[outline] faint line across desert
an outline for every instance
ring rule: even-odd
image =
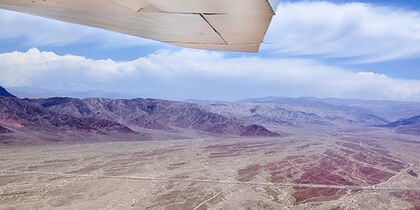
[[[38,172],[29,172],[9,171],[9,173],[0,173],[0,176],[9,176],[28,175],[54,176],[69,177],[69,178],[76,177],[82,177],[104,179],[122,179],[131,180],[154,181],[168,181],[181,182],[204,183],[226,184],[231,185],[252,185],[269,186],[292,187],[317,188],[343,189],[354,190],[377,191],[415,191],[420,192],[420,188],[387,188],[372,186],[361,186],[339,185],[308,184],[288,183],[280,183],[258,182],[241,182],[221,180],[209,180],[187,179],[165,178],[150,177],[128,176],[110,176],[100,175],[82,174],[60,173]]]
[[[233,185],[227,189],[221,191],[217,193],[213,196],[211,198],[207,199],[206,200],[202,202],[194,208],[192,209],[195,210],[196,210],[207,202],[210,201],[226,191],[227,191],[233,188],[235,185]]]

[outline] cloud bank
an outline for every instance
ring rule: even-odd
[[[316,57],[350,58],[352,62],[368,63],[406,58],[420,57],[420,13],[416,11],[410,11],[394,7],[379,6],[363,3],[353,3],[339,4],[322,1],[305,1],[301,2],[285,2],[280,4],[261,50],[288,56],[291,55],[295,56],[310,55]],[[0,10],[0,39],[20,37],[28,48],[55,45],[67,45],[85,43],[94,43],[111,47],[136,46],[158,44],[157,42],[94,28],[73,24],[2,10]]]
[[[264,50],[270,50],[278,53],[290,55],[315,55],[327,57],[331,57],[354,58],[354,62],[375,62],[405,58],[420,57],[420,13],[416,11],[410,11],[393,7],[377,6],[371,4],[361,3],[356,3],[336,4],[328,2],[303,2],[293,3],[287,2],[280,4],[265,41]]]
[[[50,88],[80,91],[97,90],[133,94],[139,97],[155,97],[173,99],[185,99],[192,98],[199,99],[232,100],[250,97],[257,97],[270,95],[291,96],[336,97],[374,99],[387,99],[420,101],[420,81],[395,79],[384,75],[367,72],[356,73],[345,69],[325,65],[312,60],[304,59],[279,59],[261,58],[252,56],[231,58],[221,53],[195,50],[167,51],[159,51],[132,61],[124,62],[117,62],[110,59],[106,60],[94,60],[72,55],[59,56],[52,52],[41,52],[37,49],[31,49],[26,52],[16,52],[0,54],[0,84],[9,87],[26,87],[52,89]]]

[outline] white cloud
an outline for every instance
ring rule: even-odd
[[[175,99],[195,98],[204,99],[236,99],[248,97],[272,95],[291,96],[337,97],[354,98],[391,99],[420,101],[420,80],[404,80],[391,78],[385,75],[367,72],[356,73],[343,69],[324,65],[311,60],[299,59],[274,59],[254,57],[243,57],[229,58],[220,53],[194,50],[168,51],[159,51],[139,59],[127,62],[118,62],[111,60],[94,60],[72,55],[60,56],[50,52],[41,52],[35,48],[25,52],[16,52],[0,54],[0,84],[9,87],[26,87],[50,89],[64,89],[78,91],[100,90],[100,91],[136,94],[140,97],[159,97]]]
[[[420,57],[420,13],[416,11],[409,11],[393,7],[377,6],[372,4],[358,3],[337,4],[326,2],[302,2],[294,3],[286,2],[280,4],[277,11],[277,16],[273,19],[271,27],[267,35],[263,49],[276,51],[276,52],[288,55],[315,55],[329,57],[338,57],[353,58],[357,62],[372,62],[414,57]]]
[[[372,4],[356,3],[339,4],[315,1],[315,2],[305,1],[301,2],[281,2],[266,37],[262,49],[266,51],[275,52],[285,55],[293,55],[297,56],[304,55],[351,58],[353,62],[373,62],[420,56],[420,13],[416,11],[410,11],[394,7],[376,6]],[[57,45],[67,45],[85,43],[96,43],[100,46],[111,46],[115,47],[143,45],[148,44],[158,44],[158,42],[90,27],[67,23],[34,16],[17,13],[4,10],[0,10],[0,39],[20,37],[24,38],[25,47],[33,47]]]

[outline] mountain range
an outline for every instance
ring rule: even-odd
[[[397,133],[413,135],[420,135],[420,107],[418,103],[404,102],[383,102],[380,109],[375,110],[373,105],[381,103],[374,101],[363,103],[358,100],[302,98],[292,98],[270,97],[258,99],[248,99],[236,102],[219,102],[203,101],[185,102],[156,99],[117,99],[91,98],[81,99],[65,97],[42,98],[36,99],[20,99],[11,94],[6,89],[0,87],[0,135],[10,135],[27,131],[45,133],[57,133],[76,132],[81,134],[104,135],[129,135],[138,140],[165,138],[187,138],[193,136],[236,137],[265,137],[287,135],[284,131],[288,128],[306,128],[316,126],[321,126],[326,128],[345,127],[381,127]],[[401,113],[402,118],[388,112]],[[405,118],[409,113],[413,116]],[[402,110],[397,109],[399,104]],[[390,119],[399,119],[394,121]]]
[[[104,134],[109,133],[135,133],[133,130],[119,123],[105,119],[91,118],[80,118],[73,116],[51,111],[32,103],[15,98],[9,97],[0,97],[0,124],[17,128],[26,128],[37,131],[53,131],[51,132],[74,130],[83,132]]]
[[[364,126],[384,124],[390,123],[385,119],[376,115],[373,112],[360,107],[355,107],[340,105],[334,105],[323,102],[304,99],[283,98],[269,101],[257,100],[250,100],[234,103],[220,102],[216,103],[210,102],[198,102],[207,110],[224,115],[235,116],[245,121],[254,121],[262,124],[279,125],[283,125],[308,126],[313,125],[336,126]]]
[[[244,103],[244,102],[267,103],[276,103],[286,105],[296,106],[303,107],[322,107],[330,109],[334,107],[339,109],[345,107],[348,109],[354,109],[358,110],[362,112],[367,112],[376,116],[378,116],[390,122],[396,121],[401,119],[405,119],[420,115],[420,103],[418,102],[393,101],[387,100],[371,100],[349,99],[328,98],[324,99],[308,97],[298,98],[276,97],[265,97],[263,98],[257,98],[245,99],[237,102]]]
[[[162,133],[176,133],[188,131],[196,132],[211,136],[241,136],[243,137],[252,136],[256,137],[277,136],[281,134],[270,131],[263,126],[250,123],[245,123],[240,120],[209,112],[203,109],[198,104],[154,99],[136,99],[128,100],[120,99],[116,100],[99,98],[78,99],[72,98],[18,99],[6,91],[0,96],[0,132],[5,133],[21,130],[27,130],[39,132],[54,132],[56,133],[74,131],[84,133],[106,135],[117,134],[134,135],[139,139],[153,139],[154,131]]]
[[[85,99],[63,98],[49,98],[47,99],[40,99],[26,100],[44,107],[48,110],[78,117],[86,118],[87,117],[111,120],[129,126],[157,130],[169,130],[176,128],[188,129],[216,134],[234,134],[244,136],[248,134],[259,135],[275,135],[274,133],[270,133],[262,128],[261,133],[255,131],[253,127],[243,123],[235,118],[230,118],[204,110],[199,105],[191,103],[171,101],[155,99],[141,99],[139,98],[130,100],[122,99],[115,99],[91,98]]]

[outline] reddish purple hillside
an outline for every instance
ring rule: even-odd
[[[113,121],[103,119],[87,118],[80,118],[51,111],[29,102],[14,98],[0,97],[0,122],[5,123],[20,128],[26,128],[38,131],[52,131],[75,130],[85,132],[98,133],[102,134],[109,133],[136,133],[125,126]]]
[[[243,135],[246,136],[276,136],[262,126],[252,127],[247,127],[241,121],[210,112],[201,108],[198,104],[152,99],[115,100],[96,98],[85,99],[61,98],[50,98],[48,99],[39,99],[30,101],[38,104],[51,111],[58,112],[77,117],[91,117],[121,122],[126,125],[137,126],[150,129],[165,130],[173,128],[182,128],[208,132],[214,134]]]
[[[241,136],[251,136],[249,137],[256,136],[280,136],[278,133],[272,132],[265,128],[265,127],[258,125],[248,125],[250,126],[243,127],[241,130]]]

